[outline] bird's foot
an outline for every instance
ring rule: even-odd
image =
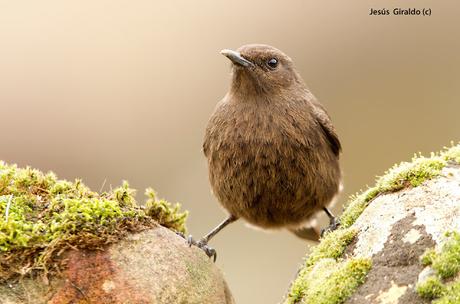
[[[210,258],[213,258],[213,261],[216,262],[217,256],[216,250],[209,246],[208,245],[206,240],[202,239],[200,241],[196,241],[190,234],[187,238],[183,233],[178,232],[175,234],[177,234],[186,240],[190,248],[193,245],[203,250],[206,255]]]
[[[329,226],[328,226],[325,228],[321,229],[321,237],[323,237],[326,233],[331,232],[339,228],[340,226],[340,221],[338,218],[334,217],[332,218],[331,218]]]

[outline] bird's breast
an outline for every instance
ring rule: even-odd
[[[322,166],[327,158],[331,158],[332,153],[322,142],[320,135],[311,131],[306,119],[308,112],[296,116],[292,109],[279,110],[246,107],[214,114],[209,123],[205,137],[204,150],[208,160],[210,182],[214,193],[222,204],[230,213],[244,218],[254,224],[265,227],[278,226],[301,222],[307,218],[337,192],[339,175],[338,164],[335,159],[331,166]]]

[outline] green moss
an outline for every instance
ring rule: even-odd
[[[357,194],[351,197],[351,199],[346,208],[342,214],[340,218],[340,222],[343,227],[350,227],[362,213],[372,199],[374,199],[380,192],[377,187],[373,187],[360,194]]]
[[[186,233],[185,222],[189,212],[186,211],[182,213],[180,211],[181,205],[177,203],[174,206],[170,203],[164,200],[157,200],[156,195],[153,189],[148,188],[145,193],[149,198],[146,203],[146,208],[145,210],[146,214],[156,219],[162,225],[171,229],[184,233]]]
[[[447,286],[443,293],[442,297],[432,302],[434,304],[456,304],[460,303],[460,279],[448,285]]]
[[[302,278],[301,283],[297,288],[301,287],[301,289],[293,289],[292,293],[286,303],[301,303],[334,304],[343,303],[356,289],[359,285],[363,283],[367,274],[371,267],[371,263],[370,259],[351,259],[344,261],[337,261],[333,259],[325,258],[318,261],[314,266],[310,266],[308,271],[304,271],[298,275]]]
[[[108,193],[99,194],[92,191],[79,180],[72,182],[57,179],[53,173],[46,174],[31,168],[20,168],[0,162],[0,281],[5,280],[16,274],[27,274],[34,270],[48,271],[58,254],[68,248],[98,248],[122,238],[126,233],[139,231],[160,224],[185,233],[185,220],[187,213],[179,213],[179,205],[172,207],[168,202],[154,203],[150,195],[147,204],[151,207],[145,208],[136,204],[135,192],[126,181],[121,186]]]
[[[460,164],[460,145],[452,145],[452,147],[448,148],[441,152],[436,154],[432,153],[431,157],[415,156],[411,162],[403,162],[394,166],[383,175],[376,180],[376,185],[359,194],[352,195],[340,219],[342,226],[347,227],[351,226],[361,214],[373,198],[374,199],[378,195],[397,191],[409,186],[416,187],[420,185],[425,181],[431,179],[440,175],[442,169],[446,166],[448,161],[453,161]]]
[[[351,226],[366,208],[370,201],[380,194],[385,193],[394,192],[408,186],[416,187],[426,180],[431,179],[439,175],[442,169],[447,164],[444,160],[437,156],[433,156],[431,158],[419,157],[414,157],[412,162],[403,162],[398,165],[396,165],[386,172],[382,177],[378,178],[374,187],[368,189],[363,193],[352,196],[350,202],[347,206],[340,219],[341,224],[345,227]]]
[[[129,183],[127,181],[123,181],[122,186],[119,187],[113,190],[113,195],[114,197],[118,202],[121,206],[135,207],[137,205],[135,199],[136,190],[132,189],[129,187]]]
[[[418,284],[417,283],[416,289],[417,293],[423,298],[428,299],[432,299],[440,297],[445,291],[445,287],[443,283],[437,277],[433,276],[428,278],[422,283]]]
[[[430,265],[435,272],[435,276],[428,278],[425,282],[418,284],[416,289],[421,297],[432,299],[440,298],[432,303],[460,303],[460,277],[457,276],[457,280],[448,284],[444,284],[442,280],[448,279],[453,277],[460,274],[460,233],[456,232],[449,232],[445,234],[446,239],[440,249],[441,250],[427,249],[421,258],[421,263],[426,266]]]
[[[452,141],[451,146],[452,147],[446,147],[444,151],[440,152],[442,153],[440,154],[443,159],[447,161],[452,161],[458,163],[456,164],[460,164],[460,145],[454,145]]]
[[[410,163],[406,162],[403,162],[387,171],[384,175],[377,180],[376,186],[379,190],[379,192],[393,192],[401,189],[409,185],[414,187],[418,186],[423,182],[437,176],[441,173],[442,168],[446,165],[445,161],[436,156],[429,158],[421,157],[414,157]]]
[[[424,282],[417,285],[417,291],[421,297],[433,299],[440,298],[432,302],[437,304],[460,303],[460,278],[453,282],[445,285],[442,280],[454,277],[460,273],[460,233],[455,231],[446,233],[446,239],[438,252],[433,248],[427,249],[421,258],[421,263],[425,266],[430,265],[435,272],[437,276],[430,277]],[[435,172],[440,169],[438,166],[444,162],[452,161],[460,164],[460,145],[453,146],[446,149],[437,155],[432,156],[432,159],[439,161],[438,165],[434,164],[427,171],[434,176],[440,173]]]
[[[456,232],[451,232],[446,234],[447,240],[442,246],[440,251],[433,255],[431,259],[431,266],[437,273],[440,277],[444,279],[452,277],[456,275],[460,270],[460,233]]]
[[[446,239],[438,253],[434,248],[427,249],[421,258],[421,263],[425,266],[430,265],[442,279],[450,278],[454,276],[460,272],[460,233],[455,231],[453,232],[447,232],[445,235]]]
[[[393,167],[376,180],[376,185],[359,194],[352,196],[340,219],[341,228],[327,235],[323,238],[318,246],[314,247],[291,287],[286,303],[341,303],[350,295],[352,290],[361,284],[370,268],[370,261],[350,259],[344,262],[339,260],[347,245],[350,244],[357,232],[350,228],[372,200],[382,194],[398,191],[406,187],[417,187],[425,181],[439,176],[442,170],[449,162],[453,161],[460,164],[460,145],[453,146],[429,157],[415,156],[411,162],[403,162]],[[441,272],[449,273],[457,266],[452,266],[452,254],[445,254],[440,257],[434,256],[433,252],[429,252],[422,259],[422,263],[427,264],[436,263]],[[428,284],[423,292],[436,294],[440,291],[434,289],[435,285],[431,282],[433,287],[430,291]],[[354,273],[352,260],[362,266],[357,268]],[[340,275],[347,274],[350,280]],[[340,289],[335,289],[335,284],[340,285]],[[446,262],[447,268],[442,262]],[[339,284],[343,282],[343,286]]]
[[[436,252],[434,248],[431,248],[427,249],[423,255],[422,254],[421,261],[422,265],[425,266],[431,265],[433,261],[436,256]]]
[[[445,284],[442,283],[439,278],[435,277],[430,277],[423,283],[417,285],[416,290],[421,297],[432,300],[432,304],[456,304],[460,303],[460,278],[455,281]]]
[[[330,293],[330,290],[320,288],[324,285],[325,276],[331,280],[326,283],[331,284],[343,276],[348,276],[350,280],[344,280],[342,285],[340,285],[340,289],[334,290],[337,291],[324,299],[328,302],[311,302],[307,301],[306,303],[341,303],[336,301],[348,297],[350,291],[354,290],[360,283],[364,276],[358,275],[361,268],[356,266],[354,263],[342,262],[337,261],[342,255],[347,246],[352,242],[357,232],[356,230],[350,228],[346,229],[339,229],[329,233],[324,237],[319,245],[313,248],[305,262],[305,266],[301,269],[296,279],[293,283],[286,303],[297,303],[302,300],[313,297],[317,297],[316,293]],[[355,260],[359,265],[363,265],[363,260]],[[315,282],[313,286],[311,282]]]
[[[328,258],[332,258],[337,259],[341,257],[347,245],[351,243],[358,232],[354,229],[349,228],[347,229],[338,229],[329,233],[327,233],[318,246],[314,247],[306,260],[305,264],[307,267],[313,265],[321,259]]]
[[[371,267],[371,263],[370,259],[351,259],[341,263],[332,263],[328,265],[330,269],[325,271],[331,271],[330,276],[322,276],[311,285],[304,299],[304,303],[332,304],[339,303],[343,303],[355,290],[359,285],[363,283],[367,274]]]

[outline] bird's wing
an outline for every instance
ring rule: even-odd
[[[209,151],[209,138],[206,133],[206,135],[203,142],[202,148],[203,154],[206,156],[204,157],[208,157]]]
[[[329,142],[331,148],[334,154],[338,156],[341,151],[342,147],[335,129],[327,112],[323,106],[317,102],[313,102],[314,107],[313,112],[314,116],[321,127],[325,135]]]

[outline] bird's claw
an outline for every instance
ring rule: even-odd
[[[209,258],[213,258],[213,261],[216,262],[217,256],[216,250],[213,248],[207,245],[207,243],[202,241],[199,241],[196,246],[202,249],[206,254]]]
[[[187,240],[187,242],[190,248],[192,245],[196,245],[197,244],[195,240],[193,239],[192,235],[189,235],[186,240]]]
[[[216,250],[209,246],[208,246],[206,241],[202,240],[198,241],[198,242],[190,235],[186,237],[183,233],[177,232],[176,234],[180,236],[186,240],[190,248],[193,245],[203,250],[206,255],[210,258],[213,258],[213,261],[216,262],[217,256]]]
[[[321,229],[321,233],[320,236],[323,237],[326,233],[331,232],[339,228],[341,224],[339,219],[335,217],[330,220],[330,225],[325,228]]]

